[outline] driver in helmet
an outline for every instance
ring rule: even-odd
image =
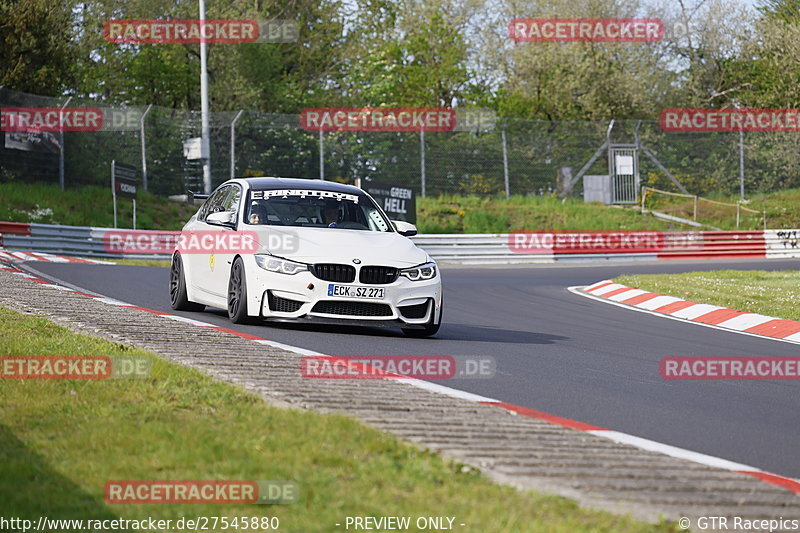
[[[249,224],[259,225],[262,224],[266,224],[267,220],[267,215],[266,210],[264,206],[258,203],[251,204],[251,206],[248,220]]]
[[[331,228],[336,228],[340,222],[339,217],[339,203],[335,201],[327,201],[324,206],[322,211],[322,215],[323,223],[324,224]]]

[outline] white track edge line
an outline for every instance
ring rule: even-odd
[[[323,357],[330,358],[331,356],[314,351],[274,341],[263,339],[254,339],[253,342],[274,347],[295,353],[299,355],[315,357]]]
[[[713,467],[742,472],[763,472],[763,470],[743,464],[734,462],[729,460],[693,451],[621,432],[614,430],[588,430],[589,433],[620,443],[627,444],[645,450],[657,452],[665,455]]]
[[[651,451],[705,465],[734,471],[759,473],[764,471],[755,467],[738,463],[722,458],[700,453],[617,431],[605,430],[590,430],[586,432],[617,442],[628,444],[641,449]],[[631,309],[662,317],[670,318],[683,322],[688,322],[711,327],[725,331],[731,331],[761,338],[765,336],[717,327],[709,324],[694,322],[690,320],[673,317],[669,315],[658,313],[599,297],[583,292],[583,287],[574,286],[567,288],[570,292],[624,308]],[[778,474],[771,474],[779,477],[800,483],[800,479],[796,479]],[[767,337],[765,338],[773,340],[784,340]]]
[[[396,381],[414,387],[426,390],[446,396],[476,402],[499,403],[499,400],[494,399],[438,384],[416,379],[392,379]],[[261,344],[271,346],[301,355],[324,357],[333,357],[306,349],[265,339],[245,339]],[[203,327],[216,328],[221,327],[214,324],[191,319],[177,315],[167,313],[155,315],[162,317]],[[121,301],[106,297],[93,298],[103,303],[110,305],[127,307],[135,309],[141,307]]]
[[[800,341],[796,341],[783,338],[770,337],[765,335],[732,329],[722,327],[715,325],[677,317],[670,315],[644,309],[632,305],[614,301],[584,292],[582,286],[573,286],[566,289],[572,293],[584,297],[630,310],[645,313],[662,318],[666,318],[684,323],[716,329],[721,331],[745,335],[761,339],[780,342],[797,345]]]
[[[737,470],[744,472],[763,472],[762,470],[701,453],[683,449],[654,441],[612,430],[589,430],[585,432],[614,441],[626,443],[639,448],[677,457],[679,453],[681,458],[700,464],[708,465],[707,461],[718,461],[737,466]],[[415,379],[399,381],[409,385],[443,395],[475,402],[500,403],[500,401],[438,384]],[[320,356],[324,355],[297,347],[263,339],[249,339],[253,341],[285,349],[299,354],[306,352]],[[634,307],[587,294],[579,291],[581,287],[568,287],[570,292],[630,309],[635,309]],[[133,308],[139,307],[106,297],[92,297],[98,301],[111,305],[121,305]],[[212,324],[196,321],[204,327],[220,327]],[[796,482],[800,480],[776,474],[773,475]],[[645,310],[636,309],[654,315],[671,317]],[[159,316],[168,318],[179,315],[164,314]],[[674,318],[684,322],[692,322],[687,320]],[[49,282],[48,287],[57,285]],[[725,331],[735,331],[717,327]],[[763,337],[759,335],[747,334],[752,336]]]
[[[699,464],[730,470],[736,470],[742,472],[764,472],[757,468],[701,453],[688,450],[613,430],[590,430],[585,432],[614,441],[626,444],[649,451],[654,451],[665,455],[687,460]],[[501,403],[500,400],[486,397],[434,383],[416,379],[404,379],[394,381],[425,390],[447,396],[477,403]],[[265,339],[252,339],[251,342],[272,346],[302,355],[333,357],[321,353]],[[220,327],[213,324],[188,319],[204,327]],[[612,303],[618,303],[597,297],[593,298]],[[160,316],[167,318],[178,315],[165,314]],[[773,474],[794,481],[800,481],[777,474]],[[666,316],[648,311],[642,310],[651,314]],[[675,319],[685,322],[691,322],[683,319]],[[569,287],[571,292],[574,287]],[[624,307],[631,307],[624,305],[620,305]]]

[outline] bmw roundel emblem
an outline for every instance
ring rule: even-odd
[[[354,258],[352,261],[353,263],[359,265],[357,264],[361,264],[361,260],[357,258]]]

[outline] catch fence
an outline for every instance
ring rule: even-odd
[[[573,194],[581,193],[581,175],[606,175],[614,164],[607,152],[615,146],[635,146],[637,151],[637,185],[679,191],[681,187],[693,195],[716,193],[739,193],[742,182],[746,194],[800,187],[800,135],[791,133],[665,133],[656,121],[571,122],[496,118],[462,131],[415,132],[307,131],[302,128],[299,115],[271,114],[245,110],[211,112],[210,133],[212,186],[216,186],[232,176],[260,175],[313,178],[367,184],[373,181],[411,188],[424,197],[446,194],[490,196],[552,194],[570,189]],[[59,183],[64,187],[109,185],[111,160],[136,165],[142,173],[142,188],[156,195],[185,194],[186,190],[202,191],[202,166],[185,151],[185,142],[200,136],[200,112],[152,106],[113,107],[104,103],[82,99],[42,97],[0,88],[0,107],[99,107],[112,112],[116,122],[101,131],[33,132],[2,132],[0,147],[0,181],[30,181]]]

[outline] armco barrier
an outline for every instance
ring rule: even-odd
[[[502,234],[432,234],[415,236],[411,239],[438,261],[445,263],[480,264],[552,263],[563,261],[705,259],[740,258],[800,258],[800,229],[748,231],[663,232],[651,231],[584,232],[564,231],[545,232],[537,231]],[[96,258],[168,258],[168,253],[124,255],[108,251],[107,235],[117,230],[106,228],[0,222],[0,245],[10,250],[20,250]],[[125,230],[145,238],[176,234],[168,231]]]

